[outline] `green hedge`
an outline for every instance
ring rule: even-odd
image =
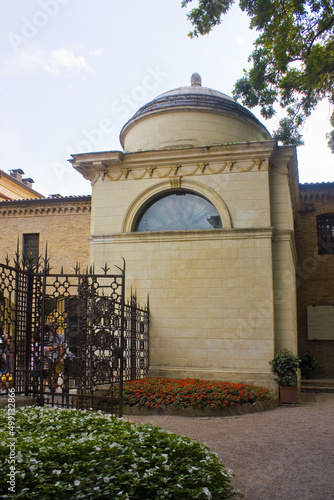
[[[50,500],[77,499],[160,499],[186,500],[201,499],[226,499],[243,497],[231,485],[232,475],[221,463],[217,456],[209,451],[207,447],[193,440],[165,432],[158,428],[146,425],[136,425],[100,412],[43,408],[25,408],[16,411],[12,436],[9,431],[7,410],[0,410],[0,426],[2,473],[0,477],[1,498]],[[15,492],[10,491],[10,467],[15,469]]]

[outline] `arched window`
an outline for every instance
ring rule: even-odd
[[[318,254],[327,254],[334,255],[334,213],[330,213],[328,214],[317,215],[317,224],[318,246]]]
[[[148,231],[164,231],[187,230],[196,230],[215,229],[222,228],[222,222],[219,214],[213,204],[203,197],[190,191],[179,189],[169,192],[153,199],[153,201],[149,202],[139,214],[135,227],[135,231],[139,232]]]

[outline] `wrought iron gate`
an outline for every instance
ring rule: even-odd
[[[7,380],[7,385],[13,384],[17,393],[35,397],[39,405],[102,409],[122,416],[122,401],[123,381],[146,377],[148,369],[148,306],[142,309],[138,307],[135,295],[127,305],[124,300],[125,280],[125,269],[118,268],[119,274],[108,274],[109,268],[105,267],[100,275],[93,271],[82,273],[77,265],[72,274],[52,273],[46,256],[41,268],[22,262],[17,252],[13,267],[8,261],[0,266],[0,324],[4,334],[13,339],[9,349],[2,357],[0,369]]]

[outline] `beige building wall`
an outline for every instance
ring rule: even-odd
[[[263,383],[268,383],[268,360],[273,357],[274,343],[271,268],[271,232],[258,234],[241,233],[238,240],[230,231],[211,231],[204,239],[201,232],[196,231],[186,234],[171,233],[162,244],[158,235],[134,233],[126,237],[114,235],[113,242],[95,243],[93,247],[94,261],[98,266],[106,260],[120,263],[122,256],[126,261],[126,283],[137,290],[140,300],[144,302],[148,292],[150,299],[150,374],[163,376],[194,377]]]
[[[294,229],[294,220],[298,212],[299,202],[299,193],[297,169],[297,162],[294,148],[286,147],[280,147],[273,160],[270,172],[270,189],[272,225],[275,229],[273,241],[273,265],[275,320],[275,349],[291,348],[296,354],[298,352],[297,329],[296,273],[297,258],[296,253]]]

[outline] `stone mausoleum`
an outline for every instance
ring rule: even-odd
[[[70,272],[78,260],[82,270],[92,263],[97,270],[105,266],[122,265],[122,257],[126,260],[126,296],[134,288],[142,305],[150,299],[150,374],[177,378],[190,377],[252,383],[276,387],[269,363],[277,349],[288,347],[300,355],[311,354],[318,362],[316,378],[334,378],[334,183],[299,184],[295,146],[278,146],[254,115],[225,94],[202,86],[200,75],[193,74],[190,85],[166,92],[142,107],[124,126],[121,132],[122,151],[99,152],[73,155],[70,163],[92,184],[92,196],[63,196],[55,194],[46,198],[32,190],[30,179],[21,179],[23,171],[15,170],[9,175],[0,170],[1,260],[14,255],[18,242],[23,256],[37,259],[47,244],[52,269]]]
[[[200,74],[193,73],[190,85],[166,92],[142,107],[124,126],[120,136],[123,150],[72,155],[71,163],[92,185],[90,259],[96,268],[126,259],[127,286],[136,289],[140,300],[144,301],[149,293],[150,309],[150,376],[191,377],[275,386],[269,363],[276,349],[288,347],[297,352],[296,265],[294,222],[299,209],[299,192],[296,151],[294,146],[280,147],[254,115],[225,94],[202,86]]]

